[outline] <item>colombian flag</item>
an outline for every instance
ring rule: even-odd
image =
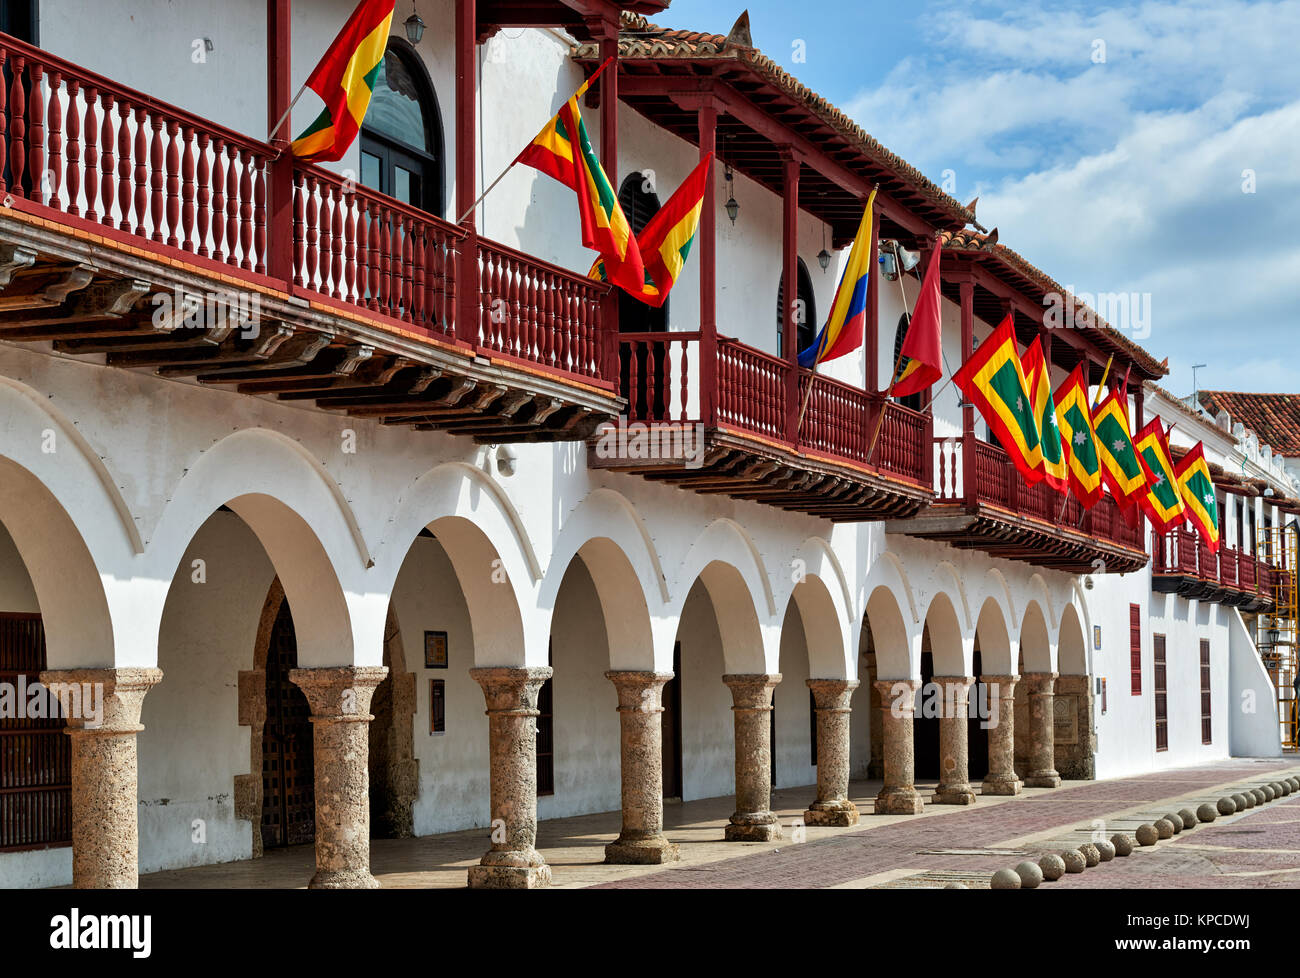
[[[644,265],[645,275],[642,289],[631,294],[650,306],[661,307],[680,274],[696,238],[705,191],[712,171],[713,153],[706,156],[666,203],[656,212],[637,237],[637,245]],[[592,267],[590,277],[608,282],[605,260],[601,257]]]
[[[953,376],[953,382],[980,411],[990,429],[996,436],[1027,484],[1033,485],[1045,477],[1039,428],[1017,347],[1011,318],[1009,314]]]
[[[869,266],[874,202],[877,191],[873,190],[868,199],[862,220],[849,257],[848,263],[837,290],[829,319],[810,347],[799,353],[798,360],[801,367],[810,368],[816,364],[830,361],[851,353],[862,345],[866,318],[868,285],[872,270]]]
[[[633,295],[639,294],[645,286],[645,270],[638,245],[612,186],[591,145],[579,108],[579,101],[599,72],[590,77],[520,154],[515,161],[538,169],[574,190],[578,200],[583,245],[600,253],[612,281]]]
[[[1035,417],[1039,424],[1045,481],[1054,489],[1061,492],[1068,491],[1069,481],[1062,434],[1050,385],[1050,373],[1040,341],[1035,337],[1021,360]]]
[[[1125,404],[1127,397],[1126,388],[1114,388],[1094,413],[1094,428],[1096,433],[1098,452],[1102,465],[1102,477],[1121,510],[1127,510],[1145,494],[1154,477],[1133,444]]]
[[[1185,508],[1178,486],[1171,454],[1168,445],[1167,434],[1160,419],[1156,416],[1136,436],[1135,445],[1153,475],[1152,483],[1146,496],[1139,501],[1153,526],[1163,534],[1185,519]]]
[[[900,351],[901,357],[900,371],[894,383],[893,392],[895,396],[902,397],[917,393],[928,388],[942,376],[941,361],[941,302],[939,268],[942,249],[936,244],[925,273],[923,284]]]
[[[1083,366],[1079,364],[1054,396],[1057,417],[1067,455],[1068,471],[1071,489],[1084,508],[1089,510],[1102,496],[1101,468],[1096,446],[1096,438]]]
[[[396,0],[362,0],[305,84],[325,101],[325,109],[316,120],[290,147],[292,155],[309,162],[338,161],[342,158],[358,133],[369,106],[375,81],[384,58]]]
[[[1208,546],[1211,553],[1216,553],[1219,548],[1220,534],[1216,496],[1213,480],[1204,456],[1203,443],[1199,443],[1182,458],[1175,471],[1179,491],[1186,508],[1186,514]]]

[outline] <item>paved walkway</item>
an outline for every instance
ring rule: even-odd
[[[1107,837],[1179,809],[1214,800],[1240,786],[1254,786],[1300,770],[1300,758],[1276,760],[1241,759],[1139,777],[1097,782],[1067,782],[1059,789],[1030,789],[1017,797],[983,797],[969,809],[929,804],[920,816],[877,816],[866,814],[853,829],[807,827],[805,842],[791,842],[791,828],[815,793],[811,787],[777,790],[772,800],[788,836],[778,843],[725,843],[721,831],[735,804],[729,797],[666,806],[667,835],[681,845],[682,861],[668,868],[604,866],[602,847],[618,833],[619,814],[607,813],[541,822],[537,846],[552,867],[555,887],[703,888],[934,887],[953,881],[984,887],[993,871],[1058,848],[1078,846],[1100,828]],[[1104,887],[1300,887],[1300,794],[1291,796],[1193,830],[1058,882],[1049,888]],[[484,829],[407,840],[376,840],[372,845],[372,870],[386,888],[465,887],[466,872],[488,846]],[[315,868],[312,847],[274,851],[258,860],[143,875],[141,888],[290,888],[304,886]],[[850,795],[868,813],[880,782],[853,782]]]

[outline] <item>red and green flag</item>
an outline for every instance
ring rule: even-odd
[[[1168,435],[1160,418],[1154,417],[1138,434],[1135,440],[1135,447],[1146,463],[1153,477],[1147,494],[1138,501],[1154,527],[1161,533],[1166,533],[1185,519],[1185,508],[1178,486],[1174,465],[1168,443]]]
[[[551,176],[575,191],[578,202],[583,246],[599,252],[613,283],[636,296],[645,288],[645,271],[639,247],[613,188],[592,146],[579,109],[579,101],[604,65],[579,89],[519,155],[515,161],[535,168]]]
[[[1220,534],[1216,493],[1211,473],[1204,455],[1203,444],[1199,443],[1181,459],[1174,471],[1181,496],[1186,508],[1185,513],[1213,554],[1219,550]]]
[[[976,406],[1026,482],[1031,486],[1044,478],[1043,461],[1039,429],[1017,347],[1011,317],[1007,316],[1003,321],[965,362],[953,377],[953,381],[969,401]]]
[[[322,113],[289,148],[294,156],[309,162],[329,162],[341,160],[359,132],[369,106],[374,86],[384,59],[396,0],[362,0],[304,85],[317,93],[326,104]]]
[[[682,270],[696,239],[705,192],[712,172],[713,154],[708,153],[670,198],[652,217],[637,237],[637,244],[644,266],[644,284],[642,289],[630,294],[652,307],[662,307]],[[605,258],[599,258],[593,266],[589,277],[609,281]]]
[[[939,270],[942,250],[936,243],[927,266],[921,290],[900,351],[900,370],[893,386],[894,395],[900,397],[916,394],[928,388],[942,376],[941,361],[941,302]]]
[[[1062,433],[1050,385],[1050,373],[1040,341],[1035,337],[1021,359],[1022,369],[1026,379],[1035,418],[1038,422],[1041,439],[1044,479],[1048,485],[1060,492],[1068,492],[1069,484],[1068,468]]]
[[[1123,388],[1116,388],[1111,391],[1094,412],[1093,417],[1097,449],[1101,465],[1102,479],[1123,512],[1127,510],[1145,496],[1153,477],[1148,467],[1134,446],[1125,405],[1128,396]]]
[[[1085,509],[1090,509],[1100,498],[1103,491],[1100,459],[1097,452],[1096,439],[1087,384],[1082,364],[1079,364],[1053,396],[1065,450],[1070,488]]]

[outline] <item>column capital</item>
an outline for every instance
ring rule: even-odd
[[[811,678],[806,680],[806,684],[813,694],[816,709],[820,711],[832,711],[848,712],[852,693],[860,686],[860,681],[852,679],[839,679]]]
[[[59,703],[70,734],[120,735],[138,733],[144,729],[140,722],[143,700],[150,689],[163,679],[163,671],[157,668],[125,667],[92,669],[43,670],[38,677]]]
[[[775,674],[729,674],[722,677],[723,682],[733,691],[733,710],[747,710],[768,711],[772,710],[772,692],[782,679],[781,673]]]
[[[370,722],[373,718],[368,711],[375,690],[388,674],[388,668],[384,666],[342,666],[318,668],[296,668],[289,671],[289,679],[302,690],[309,703],[312,723],[349,722]]]
[[[538,715],[537,704],[538,694],[544,682],[553,676],[553,668],[548,667],[478,667],[469,669],[470,677],[480,684],[484,692],[488,715],[501,714]]]
[[[1054,672],[1027,672],[1021,676],[1021,682],[1031,694],[1052,693],[1058,674]]]
[[[976,679],[974,676],[934,676],[933,681],[944,686],[959,687],[968,689],[975,683]]]
[[[662,691],[665,685],[674,678],[674,673],[670,672],[661,673],[648,671],[606,671],[605,676],[615,685],[618,696],[618,712],[638,712],[642,713],[663,712],[662,701]]]

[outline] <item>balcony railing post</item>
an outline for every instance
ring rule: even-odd
[[[974,407],[962,397],[961,417],[963,426],[962,441],[962,479],[967,508],[974,508],[979,498],[976,494],[977,468],[976,445],[974,421]],[[961,350],[960,359],[963,363],[973,350],[973,281],[959,282]]]

